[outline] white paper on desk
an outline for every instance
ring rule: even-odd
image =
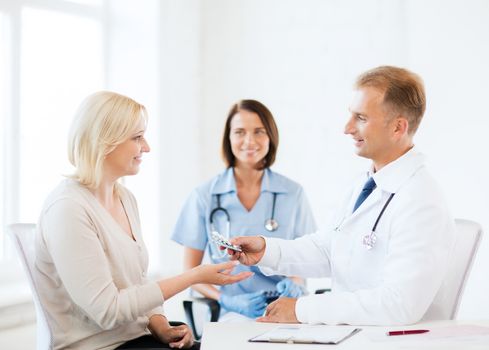
[[[249,339],[250,342],[273,342],[296,343],[307,343],[330,344],[337,344],[360,331],[361,329],[349,327],[337,327],[321,325],[307,325],[293,326],[289,325],[287,326],[280,326],[253,338]]]

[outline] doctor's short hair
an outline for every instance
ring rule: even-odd
[[[424,85],[420,76],[406,69],[392,66],[380,66],[367,71],[359,76],[355,83],[355,88],[358,89],[364,87],[373,87],[384,92],[383,104],[389,111],[402,116],[408,120],[409,126],[408,132],[412,135],[416,132],[424,114],[426,107],[426,99]]]
[[[75,172],[70,176],[92,190],[100,185],[103,173],[105,156],[114,150],[116,146],[126,141],[132,134],[142,118],[147,122],[147,112],[144,106],[130,98],[113,92],[105,91],[100,91],[86,97],[78,108],[70,129],[68,141],[68,155],[70,163],[75,167]]]
[[[231,122],[234,116],[242,110],[255,113],[258,115],[265,128],[267,135],[269,138],[269,151],[257,169],[264,169],[270,167],[275,161],[279,140],[279,135],[277,126],[273,116],[269,109],[259,101],[249,99],[245,99],[233,104],[228,114],[225,125],[222,141],[222,153],[223,159],[227,167],[235,167],[236,159],[232,151],[230,140]]]

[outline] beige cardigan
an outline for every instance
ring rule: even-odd
[[[48,323],[52,329],[55,349],[113,349],[126,341],[148,333],[147,326],[149,317],[154,314],[163,314],[163,297],[158,284],[147,280],[148,254],[142,238],[137,204],[133,195],[124,187],[120,185],[120,196],[130,222],[136,241],[132,240],[122,229],[107,211],[85,187],[73,180],[68,179],[61,182],[48,197],[41,213],[36,240],[36,260],[34,277],[38,285],[41,302],[46,307]]]

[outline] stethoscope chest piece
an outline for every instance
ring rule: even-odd
[[[374,246],[376,242],[377,238],[377,236],[373,230],[370,234],[366,234],[363,238],[363,244],[367,250],[371,250]]]
[[[228,227],[227,236],[224,237],[229,239],[230,230],[229,232],[230,222],[230,216],[227,210],[221,206],[220,198],[221,194],[217,194],[217,206],[210,212],[209,219],[211,227],[211,231],[216,231],[214,224],[214,217],[216,213],[220,211],[225,215],[227,222],[227,229]],[[271,217],[265,221],[265,229],[270,232],[276,231],[279,226],[278,222],[275,219],[275,210],[277,193],[273,193],[273,202],[272,206]]]
[[[267,219],[265,223],[265,227],[267,231],[272,232],[277,230],[279,226],[278,222],[274,219]]]

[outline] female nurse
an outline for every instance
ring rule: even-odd
[[[193,191],[184,206],[173,232],[172,239],[184,246],[184,270],[191,269],[201,264],[204,259],[209,259],[215,263],[228,260],[225,251],[221,251],[212,239],[211,232],[217,232],[226,238],[243,235],[251,235],[257,232],[267,236],[291,239],[316,231],[316,224],[303,189],[300,185],[270,169],[275,160],[279,139],[277,126],[271,113],[266,106],[255,100],[242,100],[233,105],[226,120],[222,142],[222,151],[226,169],[221,173]],[[204,296],[218,301],[221,307],[221,320],[235,319],[244,317],[255,318],[262,315],[266,307],[266,296],[270,292],[278,292],[280,296],[299,297],[305,292],[304,281],[296,276],[265,276],[258,268],[239,265],[235,271],[251,271],[255,274],[246,280],[232,285],[223,286],[219,289],[211,284],[196,284],[191,288]]]

